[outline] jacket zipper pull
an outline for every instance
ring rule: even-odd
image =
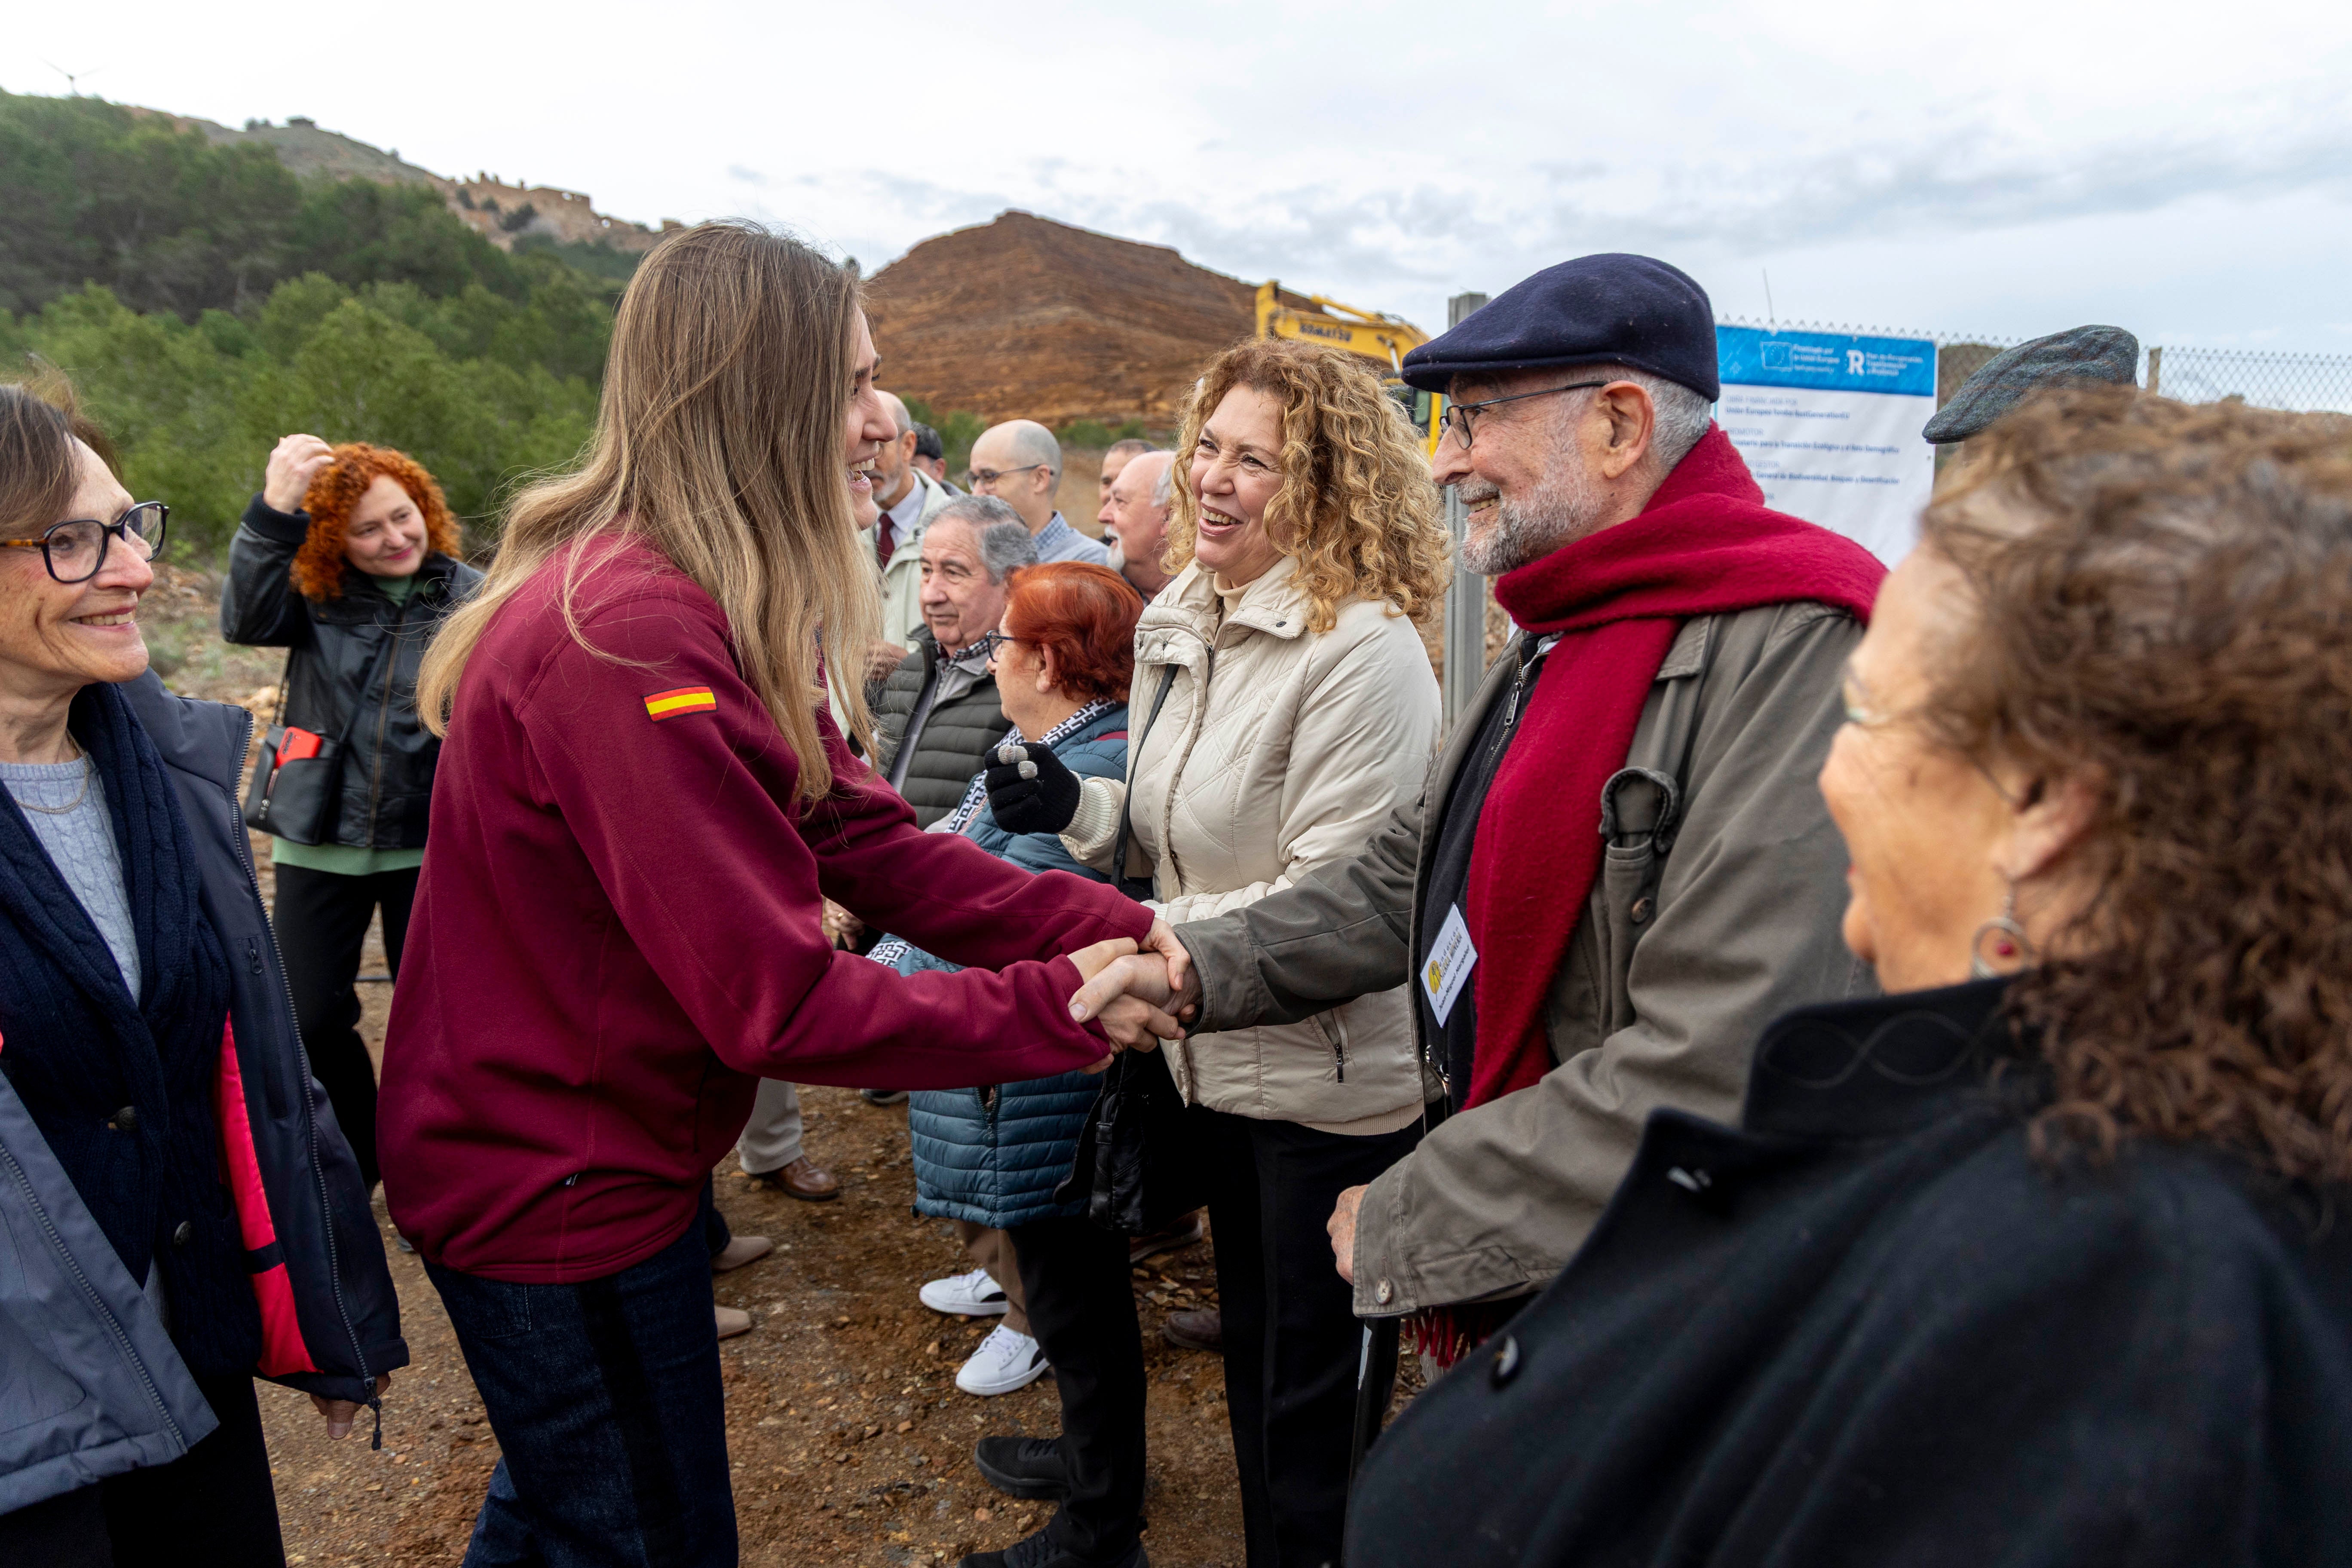
[[[1506,733],[1515,724],[1519,702],[1526,687],[1529,664],[1523,662],[1515,679],[1505,717]]]
[[[367,1402],[373,1414],[374,1421],[371,1443],[371,1451],[382,1451],[382,1428],[383,1417],[381,1394],[375,1391],[376,1380],[372,1377],[369,1381],[369,1396]]]
[[[1544,659],[1562,635],[1555,633],[1534,644],[1532,652],[1523,658],[1516,677],[1506,715],[1505,728],[1507,732],[1516,721],[1519,703],[1528,684],[1535,667]]]

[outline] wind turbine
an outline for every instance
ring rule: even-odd
[[[45,59],[44,63],[68,81],[69,96],[79,97],[79,80],[98,73],[103,67],[93,68],[78,72],[68,71]]]

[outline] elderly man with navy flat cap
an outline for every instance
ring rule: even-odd
[[[1598,254],[1539,272],[1403,360],[1404,379],[1453,400],[1433,468],[1469,508],[1464,560],[1490,577],[1518,630],[1458,723],[1423,795],[1351,860],[1330,864],[1242,911],[1176,928],[1193,963],[1176,995],[1159,960],[1118,963],[1076,996],[1073,1009],[1170,1031],[1187,1007],[1194,1030],[1296,1021],[1410,979],[1434,1125],[1412,1155],[1342,1201],[1330,1224],[1336,1257],[1363,1317],[1418,1314],[1422,1346],[1450,1362],[1563,1268],[1606,1206],[1652,1110],[1668,1106],[1728,1122],[1738,1118],[1754,1039],[1783,1010],[1872,988],[1840,939],[1847,857],[1813,781],[1843,718],[1843,666],[1861,633],[1884,569],[1857,544],[1764,506],[1761,490],[1710,412],[1719,390],[1712,307],[1701,287],[1675,268],[1642,256]]]

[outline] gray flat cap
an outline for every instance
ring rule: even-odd
[[[1923,438],[1934,444],[1958,443],[1977,436],[2032,393],[2052,384],[2071,382],[2098,382],[2136,385],[2139,344],[2133,333],[2114,326],[2086,325],[2032,341],[2001,353],[1977,370],[1922,429]]]

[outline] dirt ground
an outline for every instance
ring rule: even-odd
[[[944,1223],[915,1217],[905,1109],[868,1107],[850,1089],[804,1089],[808,1152],[843,1183],[838,1200],[807,1205],[753,1185],[730,1160],[718,1177],[719,1203],[736,1232],[773,1237],[773,1255],[714,1280],[716,1300],[751,1311],[755,1330],[720,1346],[743,1562],[751,1568],[807,1564],[929,1564],[1009,1544],[1044,1522],[1048,1506],[1004,1499],[978,1477],[970,1461],[974,1440],[991,1433],[1045,1435],[1059,1429],[1051,1376],[1014,1394],[981,1400],[955,1389],[954,1371],[995,1321],[943,1318],[919,1304],[919,1285],[968,1266]],[[382,1450],[370,1449],[366,1417],[351,1438],[331,1443],[305,1396],[259,1384],[291,1564],[456,1563],[461,1556],[498,1451],[438,1300],[415,1256],[397,1251],[379,1197],[376,1207],[413,1359],[384,1399]],[[1241,1563],[1239,1513],[1219,1358],[1172,1349],[1160,1334],[1167,1312],[1215,1302],[1211,1245],[1153,1258],[1134,1279],[1147,1350],[1150,1456],[1148,1544],[1155,1563],[1185,1568]],[[284,655],[221,646],[213,629],[214,584],[201,574],[170,573],[146,598],[141,616],[160,668],[174,689],[268,711]],[[378,1059],[392,993],[377,929],[362,961],[362,1033]],[[274,892],[267,837],[255,837],[265,899]]]
[[[737,1232],[774,1237],[774,1255],[714,1281],[717,1300],[751,1310],[758,1326],[720,1347],[743,1563],[751,1566],[952,1563],[964,1552],[1004,1547],[1044,1521],[1047,1507],[998,1495],[971,1468],[971,1444],[989,1433],[1048,1434],[1059,1428],[1051,1377],[1014,1394],[982,1401],[955,1390],[954,1370],[994,1321],[943,1318],[916,1301],[918,1285],[967,1266],[942,1224],[908,1215],[913,1191],[904,1108],[873,1109],[847,1089],[804,1089],[809,1152],[843,1180],[839,1200],[807,1205],[754,1186],[729,1163],[719,1178],[719,1205]],[[351,1439],[330,1443],[306,1398],[264,1384],[262,1400],[290,1563],[309,1564],[455,1563],[462,1553],[498,1451],[437,1298],[415,1255],[390,1252],[413,1361],[384,1400],[383,1450],[369,1450],[365,1421]],[[1241,1563],[1240,1522],[1218,1358],[1174,1351],[1158,1333],[1166,1312],[1214,1300],[1209,1248],[1204,1245],[1152,1260],[1135,1281],[1147,1342],[1151,1478],[1147,1542],[1155,1562],[1177,1568]],[[372,1046],[380,1042],[385,985],[367,999]]]

